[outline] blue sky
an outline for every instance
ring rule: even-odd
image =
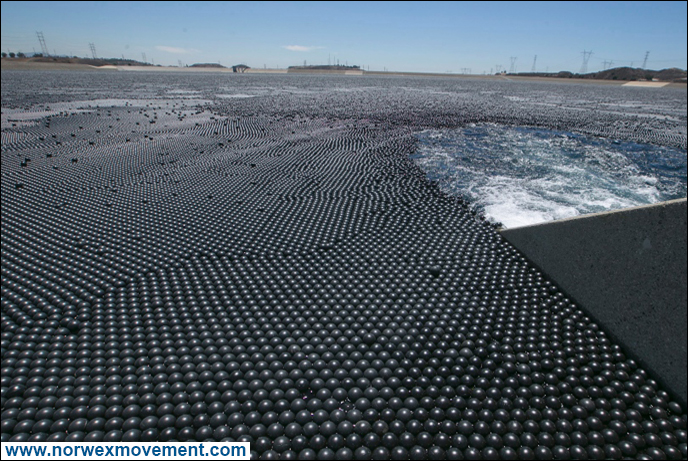
[[[244,63],[252,67],[284,68],[291,65],[339,63],[360,65],[371,70],[484,73],[502,70],[530,71],[535,61],[536,71],[581,71],[584,51],[592,51],[587,71],[601,70],[605,67],[631,66],[640,67],[648,50],[647,68],[687,67],[687,2],[71,2],[1,2],[1,7],[1,51],[41,52],[36,32],[42,32],[49,51],[61,55],[91,56],[89,44],[94,43],[98,57],[123,57],[141,61],[144,53],[148,62],[165,65],[217,62],[227,66]]]

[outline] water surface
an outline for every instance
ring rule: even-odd
[[[515,127],[487,124],[452,130],[427,130],[418,134],[419,148],[414,160],[447,192],[463,196],[491,221],[500,223],[506,227],[516,227],[586,214],[660,202],[686,196],[686,151],[671,148],[585,136],[566,132],[524,127]]]

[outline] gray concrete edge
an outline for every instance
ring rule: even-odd
[[[686,411],[686,198],[654,204],[570,218],[546,223],[501,230],[500,234],[526,258],[546,275],[616,343],[620,345],[629,358],[636,360]],[[649,245],[653,252],[638,251]]]

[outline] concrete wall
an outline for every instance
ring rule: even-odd
[[[305,74],[338,75],[363,75],[363,70],[345,70],[323,69],[288,69],[288,73],[293,74]]]
[[[659,204],[523,227],[503,230],[502,235],[553,280],[635,358],[639,360],[685,409],[686,404],[687,332],[687,244],[686,198]]]
[[[273,69],[255,68],[250,68],[245,71],[245,73],[260,74],[285,74],[287,73],[287,69]]]

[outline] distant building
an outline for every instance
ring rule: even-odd
[[[237,65],[231,67],[234,73],[243,73],[248,69],[250,69],[250,67],[246,65],[242,64]]]

